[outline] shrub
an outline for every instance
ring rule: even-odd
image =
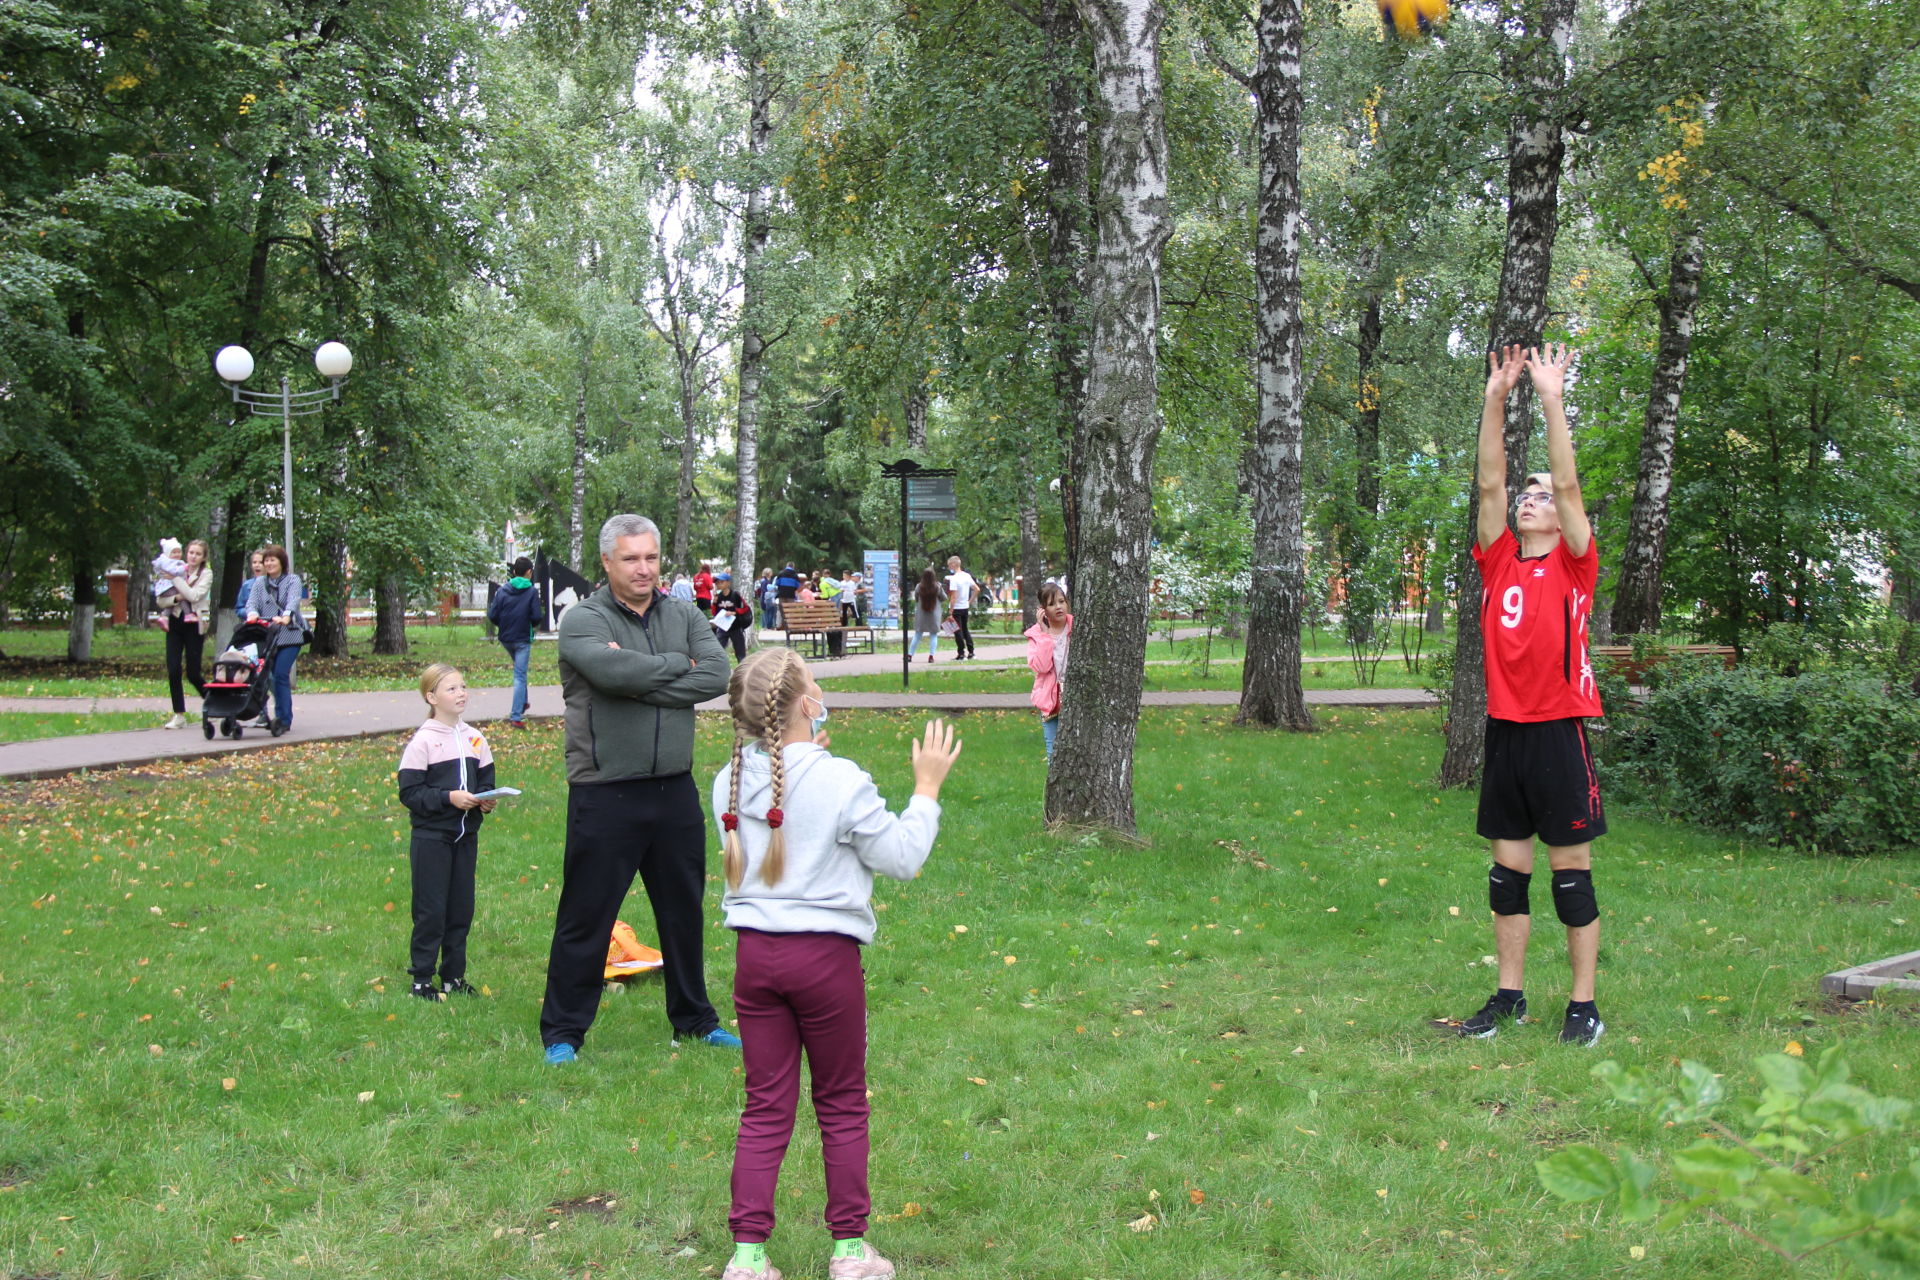
[[[1716,662],[1682,664],[1637,706],[1620,700],[1615,690],[1601,759],[1607,781],[1629,798],[1639,794],[1689,818],[1774,843],[1852,854],[1920,842],[1920,729],[1920,698],[1857,669],[1824,669],[1792,677],[1754,668],[1721,669]]]
[[[1549,1192],[1567,1203],[1598,1203],[1630,1222],[1654,1221],[1664,1231],[1697,1217],[1719,1223],[1790,1267],[1831,1248],[1865,1274],[1889,1277],[1920,1275],[1920,1159],[1878,1173],[1849,1175],[1863,1159],[1857,1152],[1844,1162],[1831,1157],[1865,1137],[1911,1134],[1912,1103],[1875,1095],[1855,1084],[1837,1046],[1825,1050],[1816,1066],[1805,1062],[1799,1044],[1789,1044],[1787,1053],[1764,1055],[1753,1062],[1763,1088],[1757,1098],[1730,1099],[1720,1076],[1696,1061],[1683,1062],[1677,1088],[1656,1084],[1642,1069],[1603,1061],[1592,1072],[1618,1103],[1701,1138],[1669,1156],[1667,1172],[1682,1197],[1668,1200],[1655,1189],[1659,1166],[1626,1151],[1616,1157],[1592,1145],[1570,1145],[1535,1163],[1539,1179]]]

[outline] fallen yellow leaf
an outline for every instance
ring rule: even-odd
[[[1127,1224],[1129,1229],[1137,1233],[1149,1232],[1154,1229],[1157,1223],[1156,1215],[1147,1213]]]
[[[1790,1056],[1799,1057],[1804,1056],[1804,1048],[1798,1041],[1789,1041],[1784,1048],[1784,1052]]]
[[[988,1083],[986,1079],[979,1077],[966,1077],[969,1082],[979,1086],[984,1086]]]
[[[1200,1188],[1190,1188],[1188,1192],[1188,1197],[1191,1204],[1198,1206],[1204,1203],[1205,1199],[1205,1194]]]
[[[237,1088],[237,1079],[232,1077],[225,1077],[221,1082],[223,1090],[227,1091],[231,1091]]]

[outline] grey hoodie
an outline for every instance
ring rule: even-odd
[[[872,942],[876,925],[871,899],[875,872],[900,881],[914,879],[926,860],[937,835],[941,808],[937,801],[915,794],[900,815],[891,814],[869,775],[852,762],[811,743],[787,745],[783,752],[785,779],[782,808],[786,850],[784,874],[778,884],[766,885],[760,877],[770,832],[766,819],[772,796],[769,758],[755,746],[745,750],[737,815],[747,864],[740,887],[727,889],[722,903],[727,927],[777,933],[821,932],[847,934],[863,944]],[[712,799],[717,828],[728,808],[733,769],[731,762],[714,779]]]

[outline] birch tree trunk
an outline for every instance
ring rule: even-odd
[[[1077,0],[1092,40],[1100,106],[1097,141],[1103,161],[1096,209],[1098,232],[1088,290],[1090,340],[1083,426],[1084,454],[1076,476],[1082,543],[1073,589],[1077,607],[1071,667],[1064,685],[1061,731],[1049,773],[1045,808],[1048,821],[1134,832],[1132,770],[1146,638],[1153,459],[1160,428],[1156,386],[1161,253],[1171,230],[1159,49],[1164,14],[1158,0]]]
[[[384,575],[378,582],[374,593],[375,615],[375,627],[372,649],[377,655],[404,655],[409,651],[406,630],[407,596],[400,576],[396,573]]]
[[[1509,196],[1505,244],[1499,290],[1490,324],[1489,348],[1517,343],[1536,347],[1542,340],[1553,245],[1557,232],[1557,192],[1565,151],[1559,115],[1574,17],[1574,0],[1524,0],[1502,7],[1510,31],[1517,20],[1523,33],[1503,46],[1502,65],[1508,91],[1524,108],[1514,115],[1509,134]],[[1480,611],[1480,578],[1469,552],[1477,527],[1478,480],[1470,487],[1464,542],[1456,565],[1460,588],[1454,670],[1439,784],[1462,787],[1477,778],[1483,762],[1486,706],[1486,684]],[[1507,401],[1505,414],[1506,486],[1510,495],[1524,486],[1531,429],[1531,383],[1524,379]]]
[[[1087,357],[1084,307],[1091,238],[1085,32],[1071,0],[1045,0],[1041,13],[1050,76],[1046,179],[1049,231],[1044,289],[1050,319],[1057,436],[1061,450],[1063,482],[1059,488],[1065,538],[1067,581],[1078,584],[1079,524],[1077,486],[1070,481],[1079,474],[1079,434],[1085,394]],[[1037,601],[1038,579],[1031,579],[1027,594]],[[1023,617],[1031,610],[1023,603]]]
[[[1704,247],[1702,232],[1695,226],[1678,235],[1672,252],[1666,295],[1659,300],[1659,340],[1643,428],[1638,475],[1623,559],[1611,615],[1614,636],[1658,632],[1661,620],[1661,596],[1677,424],[1683,395],[1703,267]]]
[[[770,209],[765,169],[772,131],[771,78],[766,64],[765,31],[768,15],[765,0],[752,0],[743,28],[743,61],[748,68],[749,96],[747,205],[742,233],[742,302],[737,379],[736,458],[736,526],[732,567],[736,582],[754,582],[758,518],[758,435],[764,356],[763,330],[765,302],[764,261],[771,232]]]
[[[1252,588],[1239,722],[1299,731],[1313,728],[1301,680],[1301,633],[1305,584],[1303,458],[1302,324],[1300,310],[1300,124],[1303,107],[1302,52],[1304,29],[1302,0],[1263,0],[1256,20],[1258,52],[1254,75],[1260,171],[1255,254],[1257,313],[1256,376],[1258,407],[1249,474],[1254,522]]]
[[[587,385],[589,362],[583,357],[572,428],[572,468],[569,513],[569,565],[592,580],[596,575],[587,573],[583,560],[587,433]]]

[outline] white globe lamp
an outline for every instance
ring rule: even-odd
[[[337,341],[328,341],[316,350],[314,360],[317,371],[323,376],[329,378],[342,378],[347,376],[351,370],[353,362],[352,354],[344,344]]]
[[[230,345],[221,349],[215,356],[214,363],[218,377],[230,383],[244,382],[251,376],[255,367],[254,357],[244,346]]]

